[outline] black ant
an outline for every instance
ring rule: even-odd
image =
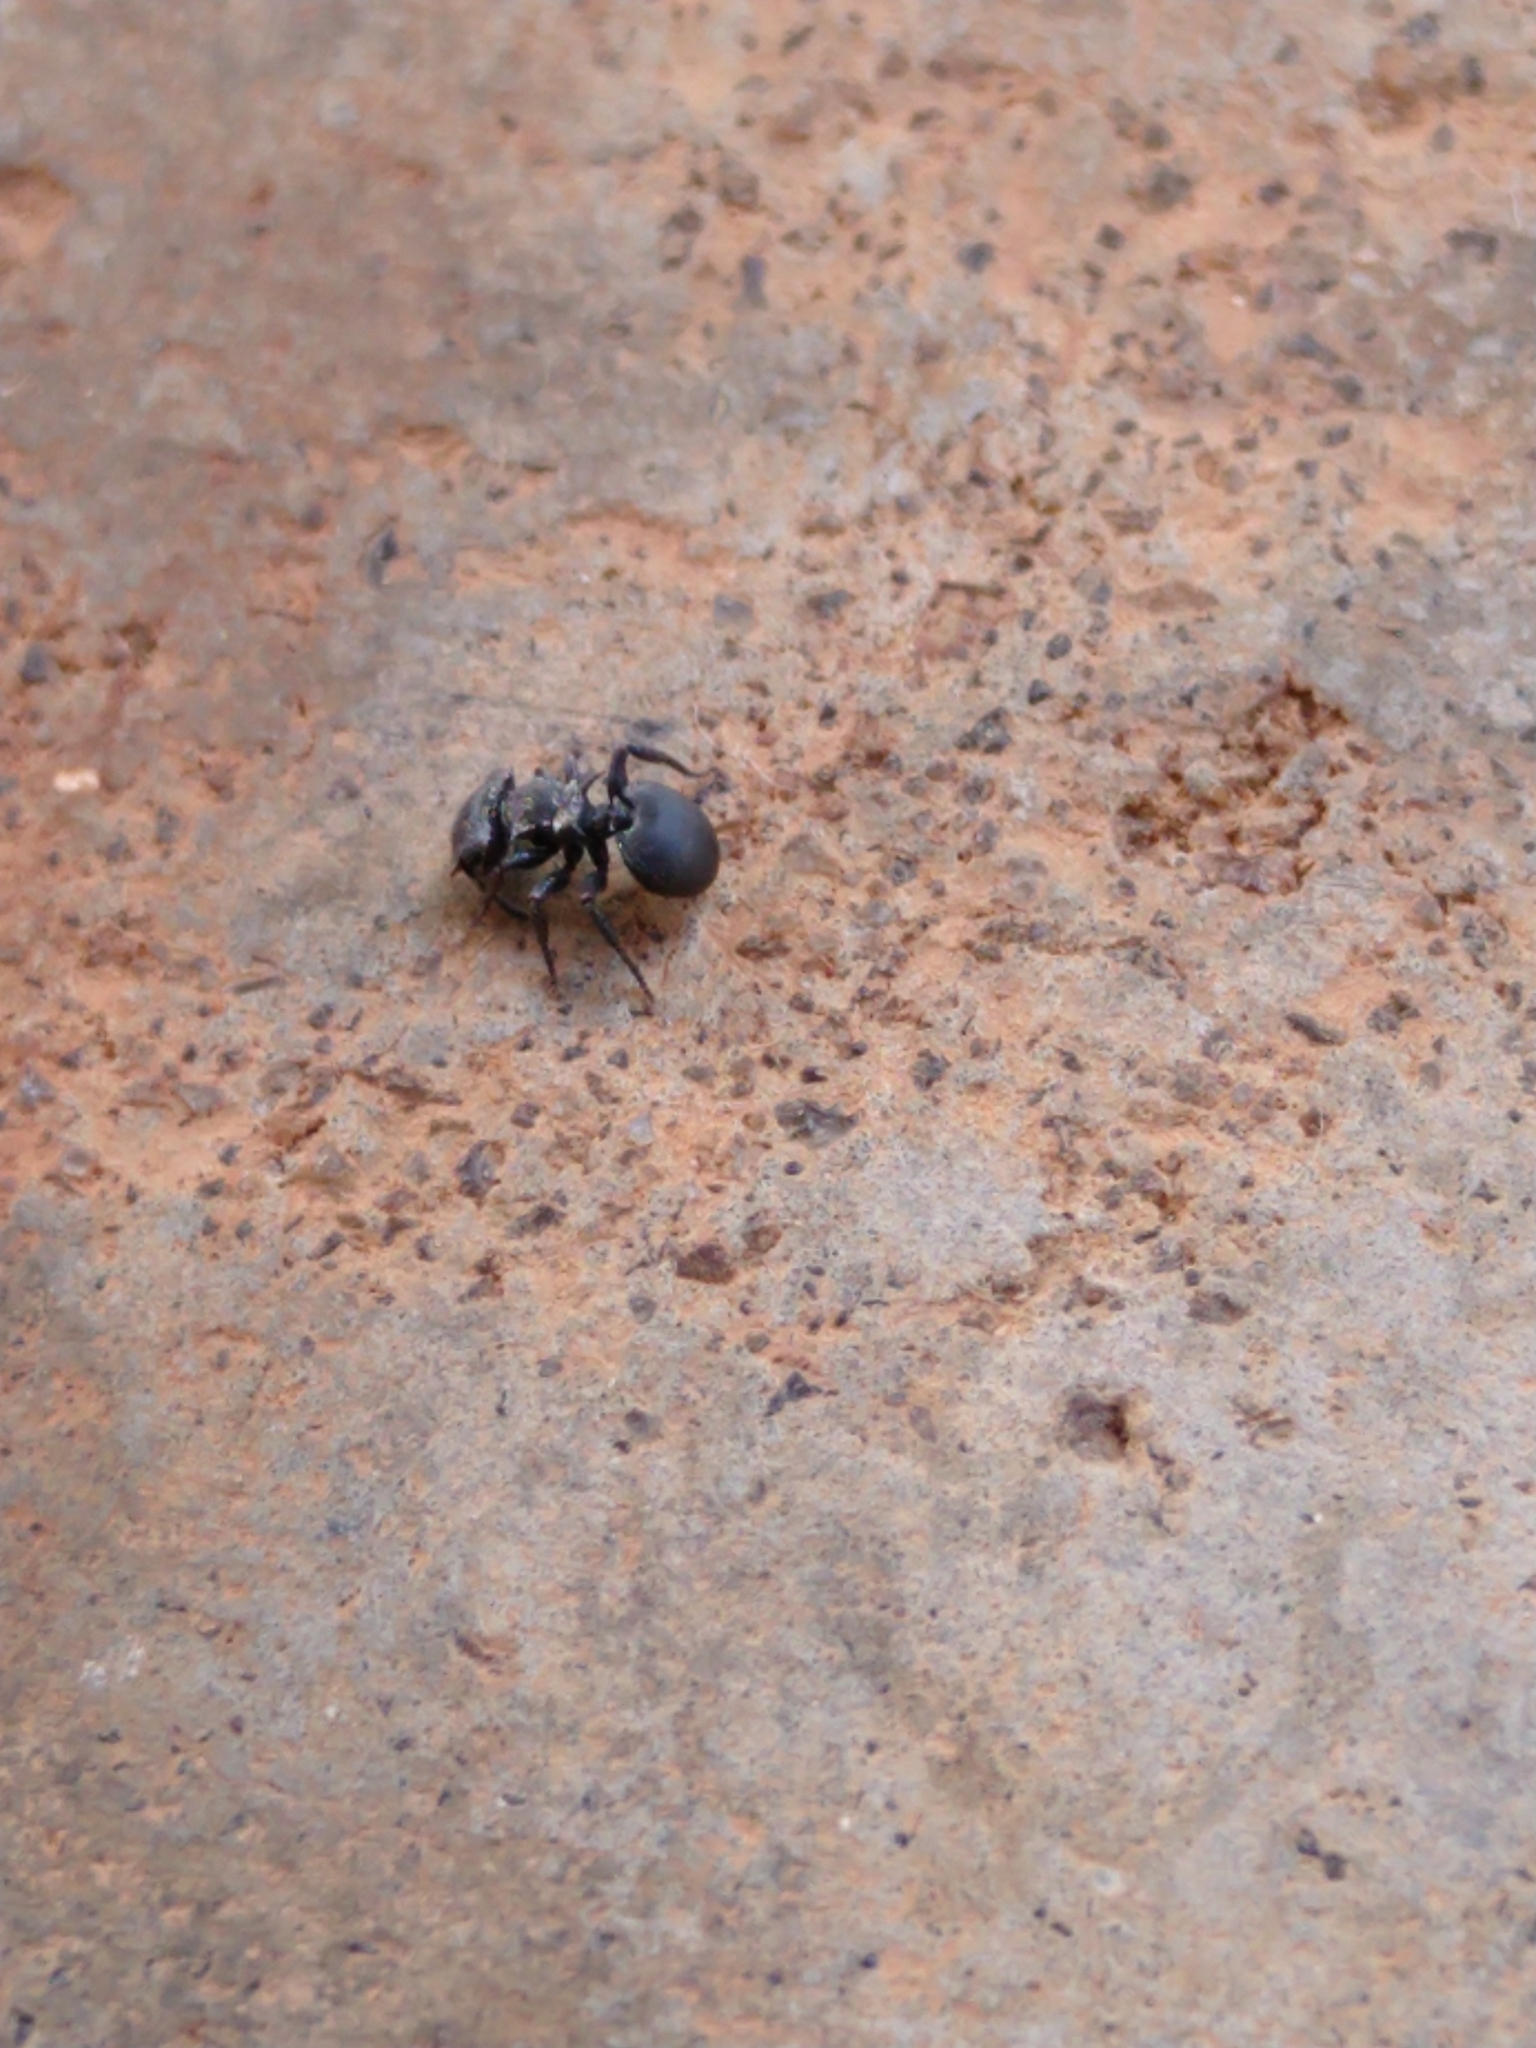
[[[558,987],[546,907],[549,899],[566,889],[584,857],[592,864],[578,891],[598,930],[628,968],[654,1009],[653,993],[598,901],[609,880],[608,841],[615,841],[625,865],[643,889],[662,897],[693,898],[707,891],[717,875],[721,851],[713,826],[698,803],[665,784],[628,781],[629,760],[665,766],[689,777],[697,773],[666,754],[635,742],[616,749],[606,770],[584,775],[576,757],[568,758],[558,778],[540,769],[519,788],[511,769],[492,773],[462,806],[451,831],[454,868],[478,883],[488,900],[516,915],[530,917],[553,986]],[[526,912],[501,900],[499,889],[506,876],[540,867],[558,858],[564,865],[534,884]],[[598,782],[606,783],[606,799],[594,801],[590,792]]]

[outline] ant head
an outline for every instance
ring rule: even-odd
[[[508,832],[503,810],[504,799],[514,788],[514,778],[510,772],[497,771],[486,779],[461,807],[451,830],[455,872],[463,872],[475,880],[483,880],[496,869],[508,849]]]

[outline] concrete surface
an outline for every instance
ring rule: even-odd
[[[0,524],[5,1089],[0,2041],[41,2048],[408,2043],[408,2048],[1335,2043],[1445,2048],[1536,2039],[1533,833],[1536,75],[1529,8],[874,0],[831,6],[3,0],[0,10]],[[661,999],[654,1018],[574,909],[557,924],[564,988],[445,871],[452,811],[488,767],[604,749],[635,722],[706,767],[727,866],[702,904],[618,906]]]

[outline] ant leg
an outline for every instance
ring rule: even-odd
[[[506,901],[499,892],[507,871],[499,870],[482,884],[482,903],[471,926],[477,925],[485,919],[493,907],[498,908],[511,917],[523,922],[529,922],[529,913],[520,906]]]
[[[649,764],[667,766],[686,776],[696,777],[699,773],[665,752],[637,742],[630,742],[615,751],[607,775],[608,792],[611,800],[620,798],[625,794],[628,784],[627,764],[630,758]]]
[[[644,994],[648,1008],[654,1012],[655,999],[642,971],[626,949],[606,913],[596,900],[608,881],[608,865],[606,847],[599,842],[595,850],[589,846],[593,859],[593,871],[583,878],[580,889],[580,897],[601,934],[627,967]]]
[[[529,898],[529,913],[549,976],[552,988],[558,989],[555,959],[550,942],[548,919],[545,905],[550,898],[564,890],[570,883],[579,854],[574,860],[568,856],[566,866],[546,877],[536,885]]]
[[[654,1011],[655,1005],[654,996],[641,970],[624,946],[606,913],[595,900],[595,895],[589,895],[584,888],[583,893],[586,905],[598,929],[629,970],[643,992],[648,1008]]]
[[[697,778],[701,772],[692,769],[669,754],[641,743],[630,742],[626,750],[632,757],[645,763],[669,766],[685,776]]]
[[[547,853],[537,851],[530,857],[528,853],[515,851],[481,882],[482,904],[475,920],[476,924],[487,915],[493,906],[520,922],[530,922],[529,912],[521,906],[507,901],[500,892],[507,879],[514,874],[527,872],[532,866],[541,865],[549,857]]]

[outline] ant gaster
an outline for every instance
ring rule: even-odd
[[[567,887],[584,857],[591,865],[579,884],[579,896],[605,940],[624,962],[654,1009],[653,992],[598,901],[609,880],[608,842],[613,839],[627,868],[641,887],[658,896],[689,899],[706,892],[718,873],[720,849],[712,824],[697,802],[664,784],[628,781],[629,760],[671,767],[685,776],[697,773],[668,755],[637,742],[617,748],[607,769],[585,776],[576,757],[567,758],[559,778],[539,770],[518,787],[512,770],[493,772],[463,804],[452,828],[453,871],[466,873],[484,891],[487,908],[493,901],[515,916],[530,918],[553,986],[557,986],[546,904]],[[503,900],[499,892],[506,876],[544,866],[557,858],[563,865],[534,884],[526,911]],[[595,802],[590,792],[603,781],[607,796]]]

